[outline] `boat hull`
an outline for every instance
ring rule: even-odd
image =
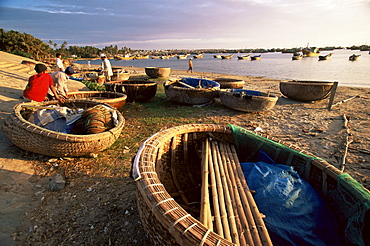
[[[315,101],[324,99],[328,97],[331,93],[332,87],[333,89],[334,82],[312,81],[299,81],[294,80],[290,81],[280,81],[280,90],[283,95],[291,99],[299,101]]]

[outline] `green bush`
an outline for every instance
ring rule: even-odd
[[[32,58],[32,55],[26,52],[18,50],[14,50],[9,53],[16,55],[17,55],[28,58]]]

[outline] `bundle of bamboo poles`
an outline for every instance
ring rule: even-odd
[[[272,245],[272,243],[264,223],[263,218],[259,210],[249,189],[239,162],[234,145],[207,139],[202,143],[202,184],[200,221],[207,227],[225,238],[238,245],[247,245],[251,246],[268,245]]]

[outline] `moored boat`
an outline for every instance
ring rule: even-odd
[[[231,59],[233,56],[233,54],[229,54],[231,55],[221,55],[221,58],[224,59]]]
[[[183,79],[172,81],[168,81],[164,83],[165,92],[168,98],[174,101],[179,103],[190,104],[195,105],[208,103],[218,96],[220,88],[220,84],[214,81],[204,79],[190,78],[181,78]]]
[[[278,97],[270,94],[258,91],[238,89],[221,89],[220,92],[220,99],[222,103],[226,106],[235,110],[246,112],[260,112],[272,109],[275,105],[278,99]]]
[[[271,136],[260,134],[233,125],[193,124],[174,127],[157,132],[143,143],[136,155],[133,166],[133,176],[136,181],[139,214],[143,225],[154,245],[266,245],[279,244],[279,238],[286,236],[289,242],[295,241],[297,245],[309,244],[318,245],[314,243],[307,243],[307,236],[315,240],[321,240],[322,245],[338,245],[339,241],[346,245],[366,245],[369,238],[367,233],[370,220],[370,196],[369,191],[347,174],[343,173],[331,164],[308,152]],[[240,163],[252,163],[259,160],[262,155],[266,162],[279,164],[284,171],[272,190],[278,192],[284,197],[289,193],[284,187],[283,183],[289,180],[289,172],[301,180],[295,183],[306,183],[316,198],[325,204],[317,207],[304,217],[302,211],[316,203],[313,199],[295,205],[298,196],[305,195],[302,190],[293,190],[294,200],[276,205],[277,196],[271,197],[261,204],[258,198],[269,187],[255,187],[256,194],[252,195],[250,187],[243,176]],[[289,233],[278,232],[277,224],[270,223],[270,216],[288,224],[285,228]],[[294,219],[287,217],[288,211],[298,205]],[[274,212],[262,218],[258,214],[266,214],[265,207]],[[316,220],[323,219],[323,224],[307,226]],[[300,229],[304,236],[296,235]]]
[[[221,55],[213,55],[214,58],[221,58]]]
[[[186,54],[182,55],[178,55],[176,56],[178,60],[179,59],[187,59],[188,55],[189,54]]]
[[[308,57],[316,57],[320,55],[320,51],[319,48],[315,47],[309,47],[305,48],[302,50],[303,56]]]
[[[334,85],[334,82],[318,81],[302,81],[293,80],[289,81],[280,81],[280,90],[283,95],[291,99],[299,101],[312,101],[321,100],[327,98],[331,93],[332,89]]]
[[[260,60],[261,59],[261,55],[254,55],[256,56],[251,56],[251,60]]]
[[[250,54],[246,55],[238,56],[236,57],[240,60],[249,60],[251,56]]]
[[[333,54],[334,53],[328,53],[330,54],[323,55],[321,56],[320,54],[319,58],[318,56],[319,60],[329,60]]]
[[[349,59],[351,61],[357,61],[358,59],[361,55],[360,54],[358,55],[354,54],[350,56]]]
[[[204,54],[198,54],[193,56],[195,60],[196,59],[202,59],[204,56]]]

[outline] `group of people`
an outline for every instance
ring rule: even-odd
[[[60,53],[56,53],[56,72],[51,73],[47,73],[47,66],[41,63],[35,65],[35,70],[37,74],[30,77],[27,85],[23,93],[23,99],[27,102],[40,102],[55,99],[62,103],[68,98],[68,88],[67,83],[69,79],[75,72],[73,67],[69,66],[65,69]],[[110,82],[110,79],[113,74],[111,65],[105,54],[101,54],[102,64],[102,73],[106,76],[106,80]]]

